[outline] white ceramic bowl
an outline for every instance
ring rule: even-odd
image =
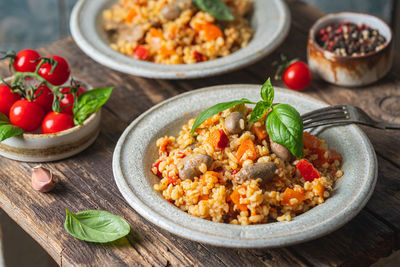
[[[380,79],[388,73],[392,65],[392,55],[393,51],[392,32],[389,26],[381,19],[368,14],[352,12],[342,12],[327,15],[319,19],[310,29],[307,50],[309,66],[314,74],[326,81],[337,85],[350,87],[367,85]],[[365,24],[377,30],[385,37],[387,42],[384,48],[376,52],[371,52],[363,56],[339,56],[334,53],[321,48],[316,41],[316,35],[320,30],[328,25],[347,21],[357,24]]]
[[[8,138],[0,143],[0,155],[15,160],[29,162],[45,162],[58,160],[66,158],[81,152],[94,142],[98,135],[100,130],[101,114],[100,110],[96,113],[92,114],[86,119],[82,125],[79,125],[64,131],[52,134],[45,134],[25,133],[21,136]],[[90,90],[90,86],[86,85],[86,88]],[[5,80],[10,81],[11,77]]]
[[[259,101],[260,85],[227,85],[206,88],[179,95],[160,103],[143,114],[130,124],[119,139],[113,155],[113,172],[118,187],[126,201],[142,216],[158,226],[184,238],[219,246],[249,248],[286,246],[310,240],[327,234],[339,228],[352,219],[363,207],[367,202],[373,191],[377,176],[377,165],[375,153],[365,134],[355,125],[328,128],[319,136],[329,144],[330,148],[337,150],[343,157],[343,166],[344,176],[336,182],[332,195],[327,201],[296,217],[292,221],[243,226],[212,222],[188,214],[167,201],[152,186],[160,180],[151,171],[151,167],[158,156],[156,141],[159,137],[172,135],[176,136],[187,120],[196,116],[205,109],[219,102],[228,101],[245,97],[253,101]],[[281,103],[291,103],[301,114],[327,105],[324,103],[299,93],[275,87],[275,101]]]
[[[176,79],[183,79],[204,77],[211,76],[232,71],[249,65],[261,59],[277,48],[287,35],[289,30],[291,20],[289,11],[284,1],[280,0],[253,0],[254,4],[254,9],[251,20],[251,25],[254,30],[254,34],[252,39],[247,47],[243,48],[228,56],[204,62],[193,64],[167,65],[137,60],[110,49],[107,36],[105,32],[102,28],[102,11],[117,2],[114,0],[98,0],[94,1],[86,0],[79,0],[75,6],[72,12],[70,20],[70,25],[72,36],[79,47],[90,57],[101,64],[108,67],[121,72],[151,78]]]

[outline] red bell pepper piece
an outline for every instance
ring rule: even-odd
[[[137,58],[141,60],[146,60],[149,54],[148,50],[144,47],[140,45],[139,46],[138,45],[134,51],[134,53]]]
[[[301,159],[296,165],[296,166],[300,173],[306,181],[310,181],[310,182],[317,178],[320,178],[320,176],[318,172],[314,167],[312,163],[309,162],[305,159]]]

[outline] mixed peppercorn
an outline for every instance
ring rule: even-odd
[[[317,43],[324,49],[341,56],[361,56],[368,53],[381,50],[386,45],[386,38],[380,34],[378,30],[372,28],[364,24],[356,24],[348,22],[329,25],[319,30],[316,37]]]

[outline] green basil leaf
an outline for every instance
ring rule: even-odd
[[[216,114],[217,114],[222,111],[243,103],[251,104],[255,104],[255,103],[247,99],[243,98],[244,99],[227,102],[220,103],[213,106],[202,112],[196,119],[192,127],[191,132],[193,134],[196,128],[197,128],[206,120]]]
[[[286,147],[295,157],[299,158],[303,158],[303,123],[300,115],[297,110],[288,104],[278,104],[268,113],[266,121],[266,125],[267,131],[273,141],[282,145]]]
[[[232,21],[234,20],[234,16],[230,10],[225,3],[221,0],[192,0],[192,1],[199,9],[208,13],[214,17],[216,19],[224,21]]]
[[[251,116],[249,122],[250,123],[254,122],[262,118],[262,117],[269,108],[270,106],[265,103],[266,102],[260,101],[256,104],[256,105],[251,113]]]
[[[98,111],[102,105],[104,105],[109,98],[114,87],[110,87],[106,88],[100,88],[89,90],[80,95],[77,102],[77,105],[74,105],[74,123],[81,125],[89,116],[89,115]]]
[[[2,113],[0,113],[0,142],[11,137],[23,135],[22,134],[25,132],[20,128],[11,124],[7,116]]]
[[[271,83],[270,78],[268,78],[266,82],[263,85],[261,89],[261,97],[269,106],[272,105],[274,98],[274,89]]]
[[[129,234],[130,230],[129,224],[122,218],[106,211],[96,210],[88,210],[75,213],[72,213],[66,208],[66,217],[64,225],[65,230],[71,235],[81,240],[100,243],[112,242]]]

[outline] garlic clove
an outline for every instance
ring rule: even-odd
[[[56,184],[51,171],[39,165],[39,166],[34,167],[32,173],[32,185],[35,190],[42,192],[48,192],[55,188]]]

